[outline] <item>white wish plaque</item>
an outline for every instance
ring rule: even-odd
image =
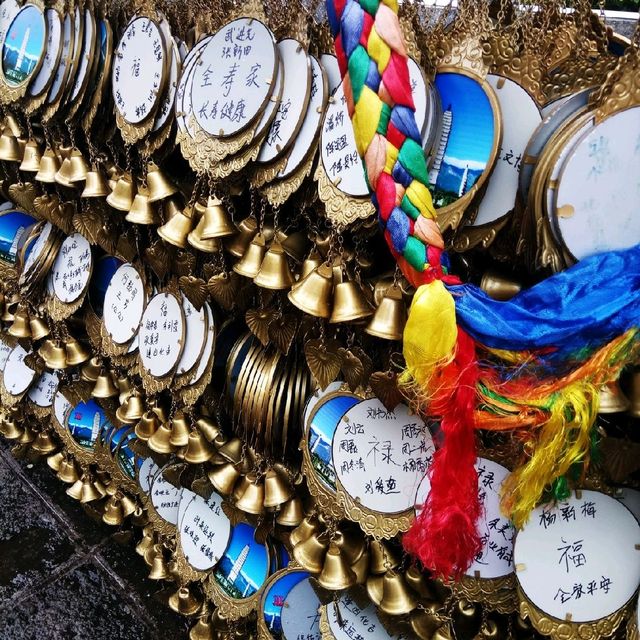
[[[615,490],[614,497],[627,507],[633,514],[640,523],[640,491],[629,488],[622,488]]]
[[[342,380],[338,380],[331,383],[324,389],[317,388],[309,397],[306,405],[304,409],[302,424],[306,425],[313,411],[322,398],[329,394],[338,392],[344,383]]]
[[[499,102],[502,121],[502,140],[495,166],[479,206],[473,226],[478,226],[495,222],[514,209],[518,189],[519,173],[527,143],[542,120],[541,113],[532,97],[517,83],[500,75],[489,74],[486,79],[494,90]]]
[[[25,364],[24,360],[28,353],[22,346],[18,345],[12,350],[7,359],[4,371],[4,386],[8,393],[14,396],[17,396],[25,392],[33,382],[36,372]]]
[[[269,163],[282,156],[294,141],[307,111],[312,83],[310,59],[304,48],[298,41],[288,38],[277,43],[278,54],[283,65],[284,75],[284,84],[281,99],[276,114],[261,148],[257,159],[258,163]]]
[[[51,406],[59,385],[59,379],[57,373],[53,372],[44,372],[30,388],[28,394],[29,399],[37,406],[45,408]]]
[[[284,640],[321,640],[321,635],[319,622],[320,618],[319,612],[320,602],[308,578],[306,578],[294,586],[286,596],[281,612],[281,619],[282,635]]]
[[[409,76],[412,96],[415,108],[415,118],[417,127],[421,135],[424,133],[427,117],[428,94],[429,90],[426,78],[422,69],[414,59],[409,58],[408,62]]]
[[[178,515],[177,522],[178,526],[180,528],[184,514],[188,505],[196,494],[192,491],[183,487],[180,492],[180,500],[178,510]]]
[[[180,524],[180,544],[186,560],[196,570],[205,571],[213,568],[218,562],[227,548],[231,534],[231,523],[222,509],[222,498],[215,491],[207,500],[196,494],[188,504]]]
[[[349,409],[338,423],[332,442],[332,457],[338,483],[356,502],[372,511],[385,514],[401,513],[414,507],[416,491],[427,470],[434,452],[433,440],[425,423],[418,415],[410,415],[407,405],[399,404],[393,412],[388,411],[377,397],[357,403]]]
[[[155,477],[160,471],[160,467],[155,463],[151,457],[149,457],[144,459],[138,470],[138,483],[141,489],[144,494],[149,494],[151,489],[152,484]]]
[[[561,170],[555,197],[553,218],[563,242],[577,260],[605,251],[626,249],[636,244],[640,235],[640,218],[637,214],[638,168],[640,161],[640,107],[636,106],[613,114],[600,122],[580,139],[570,152]]]
[[[84,25],[84,18],[80,7],[76,5],[73,15],[73,27],[74,31],[72,52],[70,53],[71,57],[69,64],[69,71],[65,80],[65,91],[66,97],[63,99],[66,101],[75,81],[75,78],[78,68],[83,41]]]
[[[19,284],[22,286],[37,268],[41,260],[45,255],[49,247],[49,241],[52,235],[53,229],[53,225],[48,221],[42,228],[24,264],[24,267],[19,279]]]
[[[66,429],[65,427],[68,414],[72,408],[72,404],[62,392],[58,390],[55,395],[53,402],[53,414],[60,427]]]
[[[129,343],[137,333],[144,309],[146,296],[141,276],[135,267],[126,262],[117,269],[110,281],[105,294],[103,316],[105,329],[115,343],[120,344]]]
[[[617,500],[604,494],[592,491],[583,491],[562,502],[540,506],[532,511],[529,521],[516,536],[514,552],[517,580],[526,597],[537,610],[560,620],[569,620],[574,623],[591,622],[608,617],[623,607],[634,595],[640,583],[640,526],[631,512]]]
[[[369,192],[365,178],[364,168],[357,149],[352,126],[342,83],[336,90],[325,114],[320,141],[321,156],[324,169],[330,181],[343,192],[354,197],[368,197]]]
[[[63,31],[63,26],[60,14],[56,9],[47,8],[45,14],[47,25],[47,39],[44,56],[41,68],[36,76],[29,85],[28,92],[30,96],[35,97],[39,96],[45,92],[49,87],[52,81],[59,62],[62,49]]]
[[[178,49],[173,39],[169,34],[170,39],[169,46],[171,53],[171,62],[169,67],[168,82],[165,94],[156,114],[154,125],[152,131],[157,132],[166,124],[173,110],[176,96],[177,86],[180,69],[180,57]]]
[[[65,16],[62,28],[62,49],[59,61],[56,67],[54,77],[47,98],[47,103],[50,104],[54,103],[59,99],[63,89],[64,89],[71,62],[71,56],[74,39],[74,34],[73,17],[68,12]]]
[[[151,501],[155,510],[160,517],[171,524],[177,525],[181,490],[165,479],[162,471],[159,471],[153,479],[150,492],[151,496]]]
[[[62,303],[72,303],[84,294],[90,281],[92,270],[92,256],[90,242],[79,233],[75,233],[64,240],[56,257],[52,270],[52,281],[54,294]]]
[[[249,18],[241,18],[225,25],[211,38],[203,50],[192,80],[191,97],[193,112],[198,123],[203,130],[213,136],[222,137],[233,136],[252,124],[263,110],[271,94],[278,60],[274,38],[270,30],[260,21]]]
[[[336,56],[332,54],[321,54],[320,61],[327,75],[330,96],[339,87],[342,81],[338,60]]]
[[[185,318],[181,303],[175,295],[164,292],[156,295],[151,299],[143,314],[139,334],[139,346],[142,365],[149,374],[155,377],[161,377],[165,376],[174,370],[180,359],[184,343],[185,327]]]
[[[279,107],[284,87],[284,65],[281,59],[279,60],[273,84],[273,91],[267,104],[260,117],[254,133],[254,140],[259,140],[266,135],[268,129],[269,129]]]
[[[208,319],[207,309],[203,306],[199,311],[184,295],[182,302],[183,310],[185,321],[185,334],[184,347],[177,368],[177,374],[180,375],[191,372],[198,362],[202,354],[206,344],[207,339]]]
[[[181,75],[178,83],[175,102],[175,108],[176,122],[179,130],[183,133],[188,132],[188,117],[191,113],[187,113],[186,104],[188,97],[190,105],[191,91],[191,86],[196,65],[200,58],[201,52],[207,45],[212,36],[210,36],[199,41],[191,50],[183,62]]]
[[[378,617],[375,606],[372,602],[364,608],[360,607],[350,595],[345,593],[335,602],[329,603],[326,607],[329,628],[335,640],[387,640],[392,638],[396,640],[403,640],[408,637],[402,634],[392,635],[387,631]]]
[[[3,0],[0,4],[0,45],[1,47],[7,31],[21,7],[16,0]]]
[[[89,9],[85,9],[83,40],[79,64],[70,96],[71,101],[74,102],[77,98],[81,98],[89,80],[89,73],[95,52],[96,34],[96,24],[93,16]]]
[[[116,49],[112,75],[112,87],[115,107],[125,121],[131,124],[139,124],[155,113],[159,102],[166,73],[167,54],[161,32],[158,25],[147,17],[137,17],[129,23]]]
[[[12,350],[12,347],[4,341],[5,340],[0,339],[0,371],[4,371],[5,366],[8,358]]]
[[[205,302],[204,308],[207,314],[207,328],[206,339],[204,347],[193,376],[191,379],[190,384],[195,384],[200,380],[207,370],[211,359],[214,352],[216,331],[213,313],[209,305]]]
[[[482,507],[482,514],[477,524],[482,543],[482,549],[465,573],[468,576],[486,579],[492,579],[506,576],[514,571],[513,556],[513,543],[515,535],[515,530],[510,520],[502,515],[500,508],[500,493],[502,484],[509,473],[506,468],[495,462],[480,457],[476,462],[475,467],[478,474],[478,487],[479,497]],[[427,499],[430,489],[430,478],[426,474],[418,489],[416,496],[416,511],[421,511]]]

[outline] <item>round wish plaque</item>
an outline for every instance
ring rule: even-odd
[[[56,394],[59,382],[58,374],[55,372],[49,372],[45,371],[30,388],[28,394],[29,399],[36,405],[43,408],[50,407],[53,403],[53,399]]]
[[[282,637],[286,640],[297,640],[302,637],[306,640],[320,640],[320,616],[319,612],[320,602],[307,577],[292,587],[286,596],[281,614]]]
[[[182,521],[185,512],[188,505],[196,494],[192,491],[183,487],[180,491],[180,500],[178,510],[177,525],[181,526]]]
[[[67,419],[66,424],[69,431],[74,440],[83,448],[93,448],[97,441],[103,426],[107,423],[103,409],[92,399],[85,403],[82,402],[73,407],[67,413]]]
[[[200,59],[193,75],[191,94],[194,115],[200,127],[210,135],[221,137],[232,136],[252,124],[264,108],[272,92],[272,81],[275,76],[278,59],[274,38],[269,29],[260,21],[249,18],[242,18],[228,23],[219,30],[202,50]]]
[[[160,518],[173,525],[177,525],[178,521],[178,512],[180,500],[180,488],[178,488],[165,479],[163,472],[159,471],[153,479],[150,492],[152,505]]]
[[[160,467],[155,463],[151,457],[149,457],[144,459],[137,472],[138,478],[138,483],[144,494],[149,494],[154,478],[160,470]]]
[[[185,321],[185,334],[184,347],[178,364],[177,373],[180,375],[191,372],[198,362],[203,352],[207,340],[208,318],[207,310],[204,305],[199,311],[184,295],[182,302],[183,310]]]
[[[304,581],[308,581],[309,574],[305,570],[284,567],[271,576],[265,586],[261,598],[258,626],[259,630],[275,640],[283,640],[287,637],[284,633],[282,620],[285,609],[291,606],[286,604],[286,600],[293,588]],[[302,620],[298,628],[309,627],[308,621]],[[294,609],[296,617],[300,617],[302,612],[298,609]],[[299,638],[296,634],[293,639]]]
[[[64,428],[67,416],[72,407],[72,405],[63,393],[59,389],[54,396],[53,405],[53,415],[59,426],[59,427]]]
[[[80,6],[76,5],[73,15],[74,16],[73,23],[74,34],[73,41],[73,46],[70,52],[69,71],[65,79],[65,83],[63,101],[67,101],[69,92],[73,86],[80,62],[80,57],[83,43],[84,23],[84,17]]]
[[[528,522],[516,536],[514,554],[517,580],[524,599],[521,605],[521,615],[528,615],[537,629],[554,637],[568,624],[593,623],[595,631],[607,636],[611,634],[624,617],[622,611],[634,596],[640,583],[640,526],[631,512],[616,499],[595,491],[575,492],[567,501],[539,506],[533,511]]]
[[[92,65],[95,52],[96,40],[96,25],[95,20],[91,12],[85,8],[84,19],[83,41],[80,59],[73,86],[70,95],[70,101],[73,103],[82,98],[85,90],[89,81],[89,72]]]
[[[125,263],[117,269],[110,281],[105,294],[103,314],[105,329],[115,343],[122,345],[129,343],[137,333],[144,309],[146,297],[142,280],[138,271],[130,263]]]
[[[79,233],[75,233],[64,240],[56,257],[52,270],[53,290],[56,297],[63,303],[72,303],[85,293],[90,280],[92,271],[92,259],[91,246],[88,240]]]
[[[62,50],[63,30],[62,20],[59,11],[48,7],[45,12],[47,23],[47,40],[45,50],[45,55],[43,59],[41,68],[36,76],[29,85],[28,92],[30,96],[35,97],[39,96],[47,90],[53,80],[60,58]]]
[[[8,358],[13,348],[12,346],[11,346],[3,340],[0,339],[0,371],[4,371],[5,366]]]
[[[59,61],[56,67],[54,76],[47,98],[47,103],[50,104],[56,103],[61,96],[62,91],[66,85],[67,78],[71,64],[71,57],[74,39],[74,31],[73,18],[71,14],[65,14],[64,21],[62,27],[62,48]]]
[[[12,350],[7,359],[5,364],[3,381],[6,391],[13,396],[18,396],[25,392],[32,383],[36,375],[34,370],[27,366],[24,361],[28,353],[22,346],[18,345]]]

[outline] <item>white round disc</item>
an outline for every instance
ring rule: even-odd
[[[57,391],[54,397],[53,406],[53,413],[61,428],[67,424],[66,423],[67,416],[72,407],[71,403],[61,391]]]
[[[178,79],[180,71],[180,61],[179,52],[175,43],[172,38],[170,44],[172,54],[167,86],[164,98],[161,103],[156,114],[153,128],[153,132],[159,131],[167,122],[170,115],[173,111],[176,95]]]
[[[199,41],[188,54],[183,62],[181,74],[177,88],[175,103],[176,122],[179,130],[185,134],[187,130],[186,97],[191,95],[191,84],[196,63],[199,59],[201,50],[206,46],[211,36]]]
[[[432,437],[424,421],[418,415],[410,415],[408,407],[402,404],[398,405],[393,412],[389,412],[377,397],[359,402],[349,409],[338,423],[332,442],[332,458],[338,482],[351,497],[365,507],[374,511],[387,514],[399,513],[414,508],[416,492],[431,462],[434,450]]]
[[[30,388],[28,394],[29,399],[35,404],[40,407],[49,407],[53,404],[53,400],[58,388],[59,380],[57,372],[44,372]]]
[[[4,386],[8,393],[14,396],[19,395],[26,391],[33,382],[36,372],[25,364],[24,359],[29,354],[22,346],[18,345],[12,350],[7,359],[4,370]]]
[[[70,58],[74,33],[73,26],[73,19],[71,15],[66,13],[62,27],[62,49],[59,62],[55,71],[55,74],[48,94],[47,101],[48,104],[54,103],[59,97],[65,85],[66,77],[71,62]]]
[[[216,332],[214,319],[212,311],[209,305],[206,302],[203,308],[206,309],[207,315],[207,331],[205,344],[196,369],[190,383],[192,385],[198,382],[204,374],[214,351],[215,345],[215,338]]]
[[[336,56],[332,54],[321,54],[320,61],[327,75],[328,80],[329,94],[332,95],[342,82],[338,61]]]
[[[265,108],[262,113],[254,134],[254,139],[259,139],[265,134],[267,129],[271,124],[279,107],[283,91],[284,79],[284,64],[280,59],[276,68],[276,74],[273,86],[273,91]]]
[[[410,85],[415,108],[415,118],[418,130],[423,134],[427,118],[427,113],[428,87],[425,75],[418,63],[413,59],[409,57],[408,62]]]
[[[178,510],[178,517],[177,522],[178,526],[180,528],[184,514],[188,505],[196,494],[192,491],[183,487],[180,491],[180,500]]]
[[[86,84],[87,77],[92,61],[92,55],[95,51],[96,31],[96,27],[95,20],[89,9],[85,9],[83,41],[80,60],[78,68],[71,93],[71,102],[75,101]]]
[[[21,285],[29,275],[32,270],[36,267],[39,261],[44,255],[48,247],[48,242],[53,230],[53,225],[48,221],[43,227],[34,243],[32,248],[24,264],[24,267],[20,279]]]
[[[48,28],[47,31],[47,41],[42,65],[38,73],[30,84],[28,91],[30,96],[39,96],[47,89],[55,73],[62,47],[62,31],[63,27],[60,14],[55,9],[48,8],[45,13]]]
[[[281,613],[281,626],[284,640],[297,640],[301,638],[308,640],[321,640],[321,635],[319,624],[320,617],[318,611],[321,603],[308,578],[306,578],[294,586],[286,596]]]
[[[202,354],[207,341],[208,316],[204,305],[199,311],[193,306],[186,296],[183,296],[182,304],[185,321],[185,333],[184,348],[177,369],[177,374],[181,375],[191,371],[197,364]]]
[[[75,301],[85,292],[90,280],[92,269],[92,259],[91,246],[87,239],[78,232],[66,238],[63,242],[58,253],[52,269],[52,280],[54,293],[59,300],[64,303],[71,303]]]
[[[130,263],[125,263],[117,269],[110,281],[105,294],[103,316],[105,328],[115,343],[120,344],[125,344],[132,340],[138,331],[145,304],[145,293],[141,277],[137,270]]]
[[[178,511],[180,499],[180,488],[176,487],[165,479],[162,470],[154,476],[151,487],[151,501],[156,511],[160,517],[171,524],[176,525],[178,521]]]
[[[313,410],[323,397],[331,393],[337,392],[344,383],[343,381],[339,380],[331,383],[323,390],[318,388],[309,396],[304,411],[302,424],[306,425],[310,417]]]
[[[405,636],[399,635],[391,635],[385,628],[378,617],[375,606],[372,602],[364,608],[359,607],[350,594],[346,593],[339,598],[338,603],[332,602],[327,605],[329,626],[335,640],[352,640],[356,638],[360,640],[387,640],[391,638],[399,640]],[[335,609],[339,608],[339,614]]]
[[[138,470],[138,483],[144,494],[149,494],[154,478],[160,470],[160,467],[155,463],[151,457],[149,457],[144,459]]]
[[[633,514],[640,523],[640,491],[629,488],[623,488],[615,491],[614,497],[624,504]]]
[[[84,22],[84,18],[79,6],[75,6],[73,23],[74,31],[73,46],[71,54],[71,59],[69,65],[69,73],[65,80],[65,92],[68,94],[74,84],[80,60],[80,54],[83,43]],[[65,100],[69,99],[67,94]]]
[[[526,596],[537,609],[560,620],[570,619],[572,623],[588,622],[607,617],[620,609],[633,597],[640,583],[640,526],[631,512],[617,500],[604,494],[592,491],[582,491],[579,498],[575,494],[566,501],[540,506],[533,510],[527,523],[516,537],[514,552],[517,579]]]
[[[0,4],[0,47],[2,44],[5,36],[8,29],[21,7],[16,0],[3,0]]]
[[[4,371],[7,359],[13,348],[3,340],[0,339],[0,371]]]

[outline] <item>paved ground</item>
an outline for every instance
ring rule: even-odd
[[[59,482],[44,462],[34,466],[14,460],[4,444],[0,441],[0,640],[182,640],[187,638],[187,627],[183,618],[172,613],[162,602],[167,592],[159,592],[160,586],[147,578],[147,566],[134,550],[134,542],[112,528],[92,520],[79,504],[64,493],[66,486]]]

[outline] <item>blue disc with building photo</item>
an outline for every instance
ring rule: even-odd
[[[11,87],[16,87],[22,85],[28,81],[40,67],[46,39],[46,22],[43,12],[36,6],[28,4],[17,13],[6,34],[2,50],[2,70],[7,84]]]
[[[282,612],[287,596],[296,585],[309,577],[309,573],[303,570],[288,570],[278,577],[272,578],[266,588],[262,600],[262,615],[267,628],[271,636],[277,640],[282,640],[283,636],[282,622],[281,620]]]
[[[92,449],[95,445],[102,430],[110,424],[102,408],[93,400],[89,400],[86,402],[81,402],[71,409],[67,419],[67,428],[76,442],[83,448]]]
[[[12,265],[15,264],[17,255],[23,238],[26,230],[37,222],[33,217],[21,211],[14,210],[10,210],[0,214],[0,260]]]

